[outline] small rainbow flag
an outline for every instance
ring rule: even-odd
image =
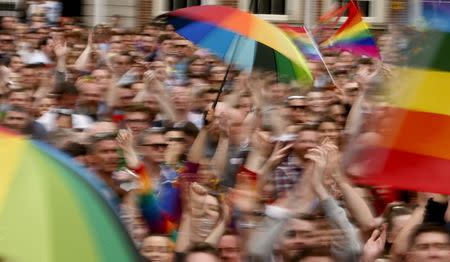
[[[306,27],[302,26],[291,26],[286,24],[282,24],[278,26],[291,38],[302,53],[306,56],[308,60],[316,61],[320,61],[321,57],[320,52],[314,40],[310,36],[308,32]]]
[[[321,44],[321,47],[348,51],[358,55],[363,55],[376,58],[381,59],[379,51],[366,23],[364,22],[360,11],[357,5],[352,0],[347,4],[348,14],[348,18],[336,32],[335,34]]]

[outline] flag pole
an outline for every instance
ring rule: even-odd
[[[337,87],[337,85],[332,74],[324,60],[319,48],[316,43],[312,35],[307,27],[305,25],[305,30],[309,38],[310,38],[314,48],[315,48],[320,58],[328,73],[331,79],[333,84]]]

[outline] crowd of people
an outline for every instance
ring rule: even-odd
[[[387,187],[371,187],[354,184],[352,179],[361,173],[360,167],[347,162],[345,153],[353,146],[371,141],[379,125],[368,119],[370,115],[381,121],[386,105],[377,86],[391,76],[388,64],[398,58],[391,42],[399,39],[398,32],[387,31],[377,38],[385,59],[383,64],[379,61],[345,52],[323,50],[324,60],[333,76],[332,80],[321,62],[310,61],[308,65],[314,77],[314,83],[309,86],[279,82],[272,72],[242,72],[235,68],[231,69],[216,107],[212,106],[229,67],[207,50],[202,50],[176,34],[171,26],[156,22],[146,25],[140,30],[130,30],[120,25],[117,16],[113,25],[100,25],[91,30],[81,26],[70,19],[62,19],[59,24],[48,23],[44,14],[34,13],[26,23],[13,17],[2,17],[0,36],[0,124],[30,138],[43,140],[71,156],[74,162],[91,170],[92,176],[103,182],[102,194],[114,209],[143,257],[149,261],[284,261],[360,261],[364,262],[385,261],[450,261],[450,245],[448,199],[445,195],[400,191]]]

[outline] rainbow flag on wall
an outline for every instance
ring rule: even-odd
[[[294,42],[301,52],[306,56],[308,60],[317,61],[321,61],[321,57],[319,49],[317,45],[314,40],[308,32],[307,28],[303,26],[291,26],[286,24],[278,25]]]
[[[348,17],[346,20],[336,32],[336,33],[322,43],[321,42],[321,47],[343,50],[359,55],[363,55],[375,58],[381,59],[379,51],[366,23],[364,22],[360,11],[357,5],[351,0],[346,6],[348,11]]]
[[[367,161],[363,166],[363,176],[359,179],[361,183],[373,185],[390,185],[397,188],[428,192],[450,194],[450,72],[450,49],[450,32],[433,31],[417,32],[421,36],[416,38],[417,43],[413,43],[414,52],[409,55],[407,64],[396,69],[393,73],[393,77],[386,86],[389,91],[390,105],[384,117],[385,123],[380,126],[379,138],[363,155],[367,156],[362,162]]]

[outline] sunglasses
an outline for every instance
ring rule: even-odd
[[[297,110],[304,110],[308,107],[304,106],[300,106],[290,105],[288,106],[290,109]]]
[[[153,144],[144,144],[141,146],[150,147],[154,149],[160,149],[158,148],[166,149],[168,146],[168,144],[162,143],[157,143]]]

